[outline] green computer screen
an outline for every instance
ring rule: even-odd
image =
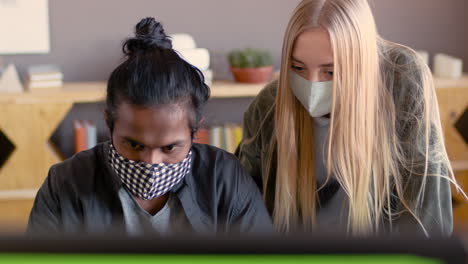
[[[161,255],[139,254],[42,254],[31,254],[23,253],[19,254],[7,253],[2,253],[0,256],[0,263],[25,264],[35,263],[36,264],[60,264],[64,263],[71,264],[78,263],[95,264],[142,264],[155,263],[174,264],[179,263],[202,264],[284,264],[337,263],[348,263],[352,264],[356,263],[363,264],[378,263],[385,264],[389,263],[408,264],[439,264],[444,262],[434,259],[409,255],[228,255],[224,254],[216,255],[171,255],[165,254]]]

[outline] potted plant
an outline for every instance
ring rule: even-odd
[[[262,83],[266,82],[270,80],[273,69],[272,62],[273,62],[271,54],[267,50],[247,48],[242,50],[234,50],[229,53],[228,57],[232,72],[237,82],[250,83]]]

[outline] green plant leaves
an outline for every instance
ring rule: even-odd
[[[229,64],[230,62],[231,67],[242,68],[257,68],[261,67],[270,66],[274,63],[271,55],[269,51],[262,49],[247,48],[242,50],[234,50],[228,54]]]

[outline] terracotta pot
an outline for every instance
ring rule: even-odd
[[[267,67],[251,68],[241,68],[231,67],[231,71],[233,74],[237,82],[248,83],[263,83],[268,82],[271,78],[272,73],[273,69],[273,66],[265,66]]]

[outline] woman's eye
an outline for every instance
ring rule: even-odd
[[[291,68],[296,71],[303,71],[305,68],[304,67],[292,65]]]
[[[322,74],[330,76],[333,76],[334,72],[333,73],[333,69],[323,69],[321,70]]]

